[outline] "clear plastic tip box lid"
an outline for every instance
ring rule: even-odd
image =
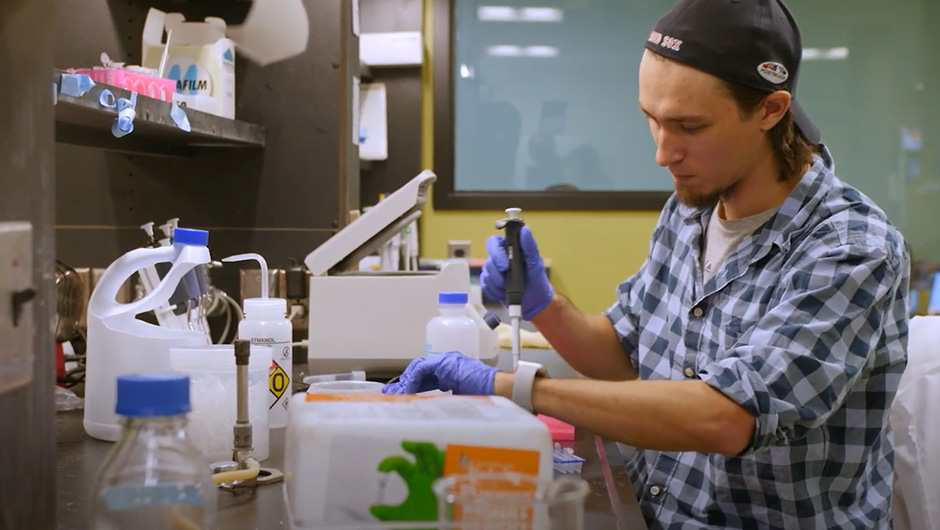
[[[548,479],[554,477],[551,439],[547,427],[533,415],[506,399],[497,397],[360,394],[296,394],[291,400],[285,460],[285,490],[293,528],[331,528],[355,522],[358,528],[397,521],[435,520],[438,514],[432,485],[439,477],[497,470],[521,473]]]

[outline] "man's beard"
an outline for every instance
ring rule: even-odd
[[[736,181],[725,187],[706,193],[697,193],[693,192],[679,183],[675,183],[676,196],[680,202],[690,207],[698,209],[705,209],[715,207],[720,200],[724,200],[733,195],[740,181]]]

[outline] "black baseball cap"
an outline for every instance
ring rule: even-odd
[[[781,0],[679,0],[672,9],[656,23],[645,45],[650,51],[728,81],[768,92],[783,90],[790,92],[792,98],[790,107],[796,124],[803,137],[814,146],[821,143],[820,131],[796,99],[795,91],[802,52],[800,32],[795,19]]]

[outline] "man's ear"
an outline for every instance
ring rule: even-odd
[[[788,111],[790,107],[791,96],[789,92],[781,90],[772,93],[766,96],[758,112],[760,119],[760,126],[763,131],[769,131],[781,121]]]

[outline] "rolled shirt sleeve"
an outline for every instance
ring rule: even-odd
[[[899,377],[900,370],[889,370],[875,364],[874,351],[887,345],[894,350],[887,363],[905,363],[904,340],[906,329],[900,329],[896,312],[907,309],[907,275],[901,273],[902,260],[884,249],[850,243],[809,256],[785,275],[781,299],[718,360],[704,359],[699,368],[699,377],[753,414],[756,419],[755,434],[749,452],[776,445],[785,445],[826,422],[832,413],[843,405],[861,377]],[[860,413],[870,412],[871,408],[886,410],[894,396],[868,395],[858,404]]]
[[[617,289],[617,301],[604,312],[613,326],[623,349],[628,356],[634,369],[638,369],[639,363],[638,355],[639,349],[639,321],[638,317],[641,309],[640,305],[643,298],[643,283],[645,263],[639,272],[619,285]]]

